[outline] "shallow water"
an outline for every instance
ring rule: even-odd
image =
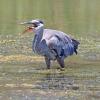
[[[98,46],[100,45],[99,43],[99,39],[94,39],[88,38],[88,40],[84,39],[79,38],[77,35],[76,39],[80,40],[81,44],[79,48],[79,54],[77,55],[73,55],[72,57],[68,57],[65,61],[66,66],[64,71],[61,71],[57,62],[52,62],[51,70],[47,70],[46,67],[43,57],[33,54],[31,48],[32,36],[31,34],[29,35],[24,35],[26,36],[18,35],[1,35],[0,38],[0,100],[68,100],[99,100],[100,98],[100,61],[99,63],[100,57],[100,52]]]
[[[95,100],[99,100],[100,98],[100,69],[99,67],[100,63],[86,62],[82,62],[81,64],[77,62],[76,64],[66,61],[66,66],[65,71],[59,71],[61,70],[57,69],[57,65],[55,63],[52,67],[52,69],[48,70],[44,67],[46,67],[43,63],[43,62],[38,63],[38,60],[37,62],[37,67],[32,63],[25,65],[21,64],[17,65],[9,64],[1,64],[0,67],[0,100],[42,100],[67,100],[65,99],[72,100],[91,100],[91,99]]]
[[[99,21],[100,15],[100,0],[7,0],[0,0],[0,100],[100,100],[100,19]],[[78,51],[78,55],[73,55],[72,57],[68,57],[65,61],[65,70],[61,72],[59,68],[58,70],[59,65],[54,61],[50,70],[47,70],[44,61],[43,57],[33,54],[32,49],[31,50],[32,45],[33,33],[23,35],[19,34],[24,30],[24,27],[19,25],[20,22],[36,18],[43,19],[45,23],[45,27],[60,30],[71,35],[75,38],[80,41],[80,45]]]

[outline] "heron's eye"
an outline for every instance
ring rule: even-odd
[[[40,20],[39,22],[42,24],[43,24],[43,21]]]
[[[34,27],[38,27],[38,26],[35,22],[33,25]]]

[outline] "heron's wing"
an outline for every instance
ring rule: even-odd
[[[68,35],[60,31],[48,29],[45,29],[44,32],[43,37],[46,41],[48,46],[51,50],[55,50],[55,53],[56,51],[58,55],[61,56],[65,56],[65,57],[69,55],[72,55],[75,51],[75,50],[72,38]]]
[[[68,40],[63,38],[62,40],[61,38],[57,36],[54,36],[52,37],[48,40],[47,41],[48,46],[50,50],[52,50],[55,54],[56,52],[56,55],[60,57],[61,56],[65,56],[65,57],[69,55],[73,54],[74,49],[72,43],[68,42]]]
[[[61,49],[61,43],[57,37],[55,36],[51,37],[50,39],[46,40],[47,42],[47,44],[50,50],[53,54],[57,56],[60,55]]]

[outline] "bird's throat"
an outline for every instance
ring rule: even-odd
[[[33,52],[34,50],[37,54],[41,49],[40,46],[43,35],[43,30],[38,31],[40,30],[38,30],[35,34],[33,42]]]

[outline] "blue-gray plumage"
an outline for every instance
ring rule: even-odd
[[[78,41],[72,38],[68,35],[63,32],[55,30],[49,29],[44,29],[44,25],[42,21],[40,20],[32,20],[32,21],[21,23],[22,24],[27,24],[32,26],[29,26],[27,30],[24,31],[27,32],[29,30],[31,30],[35,33],[33,41],[32,48],[34,52],[45,57],[45,61],[47,66],[47,68],[51,68],[50,67],[51,60],[57,60],[57,61],[63,69],[65,65],[64,64],[64,59],[69,56],[74,54],[75,52],[77,55],[77,50],[79,43]]]

